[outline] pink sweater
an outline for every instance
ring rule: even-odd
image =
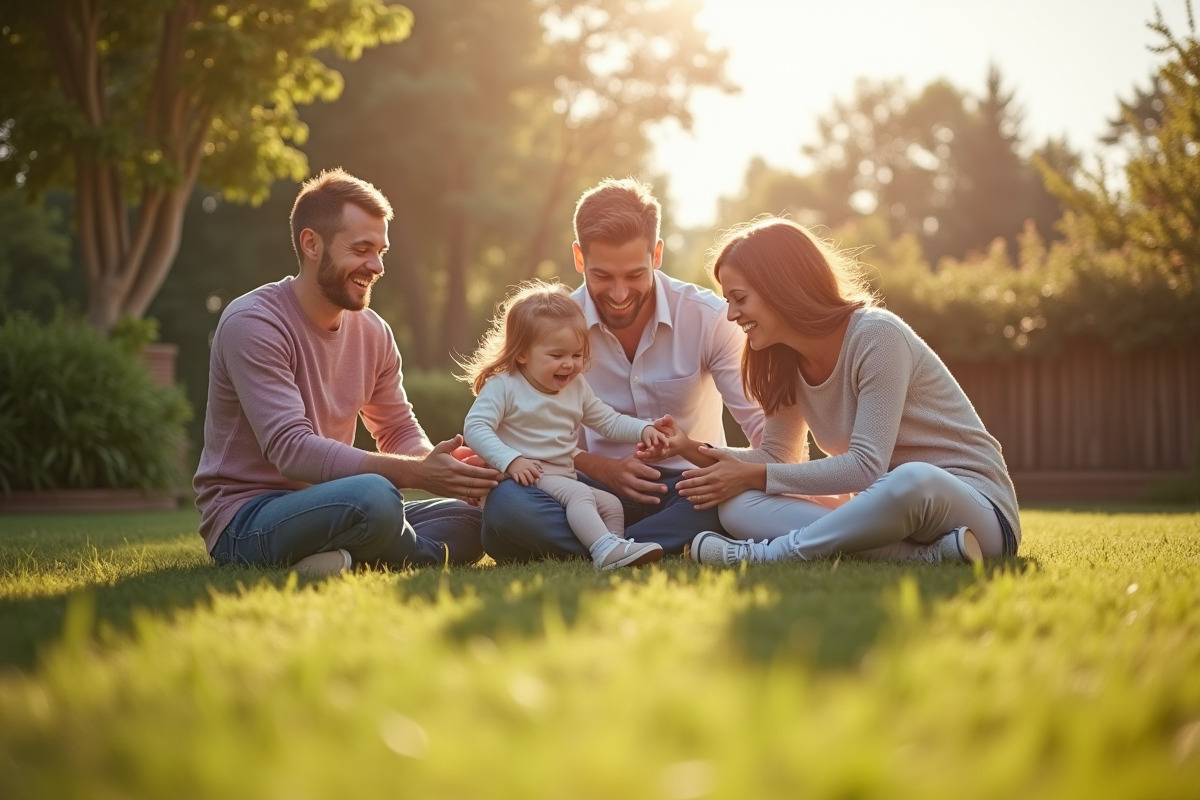
[[[223,313],[212,342],[204,445],[194,482],[201,519],[200,530],[209,552],[240,506],[264,492],[299,490],[318,483],[358,474],[367,453],[352,446],[359,413],[381,452],[397,454],[425,454],[433,448],[409,405],[402,384],[401,361],[390,327],[372,310],[344,313],[338,331],[320,329],[302,310],[289,278],[257,289],[233,301]]]

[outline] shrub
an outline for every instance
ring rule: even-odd
[[[130,349],[129,341],[111,341],[82,321],[60,317],[45,326],[24,315],[16,315],[0,326],[0,466],[0,491],[27,490],[126,488],[157,490],[177,488],[182,477],[180,455],[191,410],[178,387],[156,386],[145,364]]]

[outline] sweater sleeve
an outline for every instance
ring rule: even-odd
[[[372,435],[380,452],[401,455],[424,456],[431,452],[433,447],[409,403],[403,384],[402,360],[393,336],[387,326],[382,326],[382,330],[377,331],[379,354],[374,389],[368,401],[363,407],[361,414],[364,424]]]
[[[641,442],[642,431],[651,423],[646,421],[620,413],[597,397],[585,380],[576,381],[582,388],[582,423],[610,440],[631,443]]]
[[[819,495],[858,492],[867,488],[886,472],[895,447],[914,365],[914,353],[900,330],[887,321],[871,326],[869,335],[864,335],[850,354],[851,386],[857,400],[849,446],[846,452],[801,464],[777,464],[768,466],[766,491],[771,494],[794,493]],[[837,402],[848,402],[852,399],[841,397]]]
[[[265,458],[287,479],[314,484],[357,474],[366,456],[365,452],[344,443],[318,435],[308,415],[305,402],[292,370],[295,354],[291,352],[290,339],[271,321],[244,311],[223,321],[219,338],[219,356]]]
[[[466,445],[470,447],[492,467],[504,471],[522,453],[507,445],[498,437],[497,430],[502,422],[513,410],[507,383],[496,376],[486,382],[465,418],[463,434]]]

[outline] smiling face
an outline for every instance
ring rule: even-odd
[[[751,288],[741,270],[734,266],[726,264],[720,271],[720,281],[723,294],[728,303],[727,318],[740,326],[746,335],[749,346],[755,350],[760,350],[785,341],[790,331],[779,314],[765,302],[763,298]]]
[[[315,279],[324,298],[330,305],[343,310],[360,311],[369,306],[372,286],[384,272],[382,257],[389,247],[386,219],[374,216],[353,203],[347,203],[344,208],[341,227],[323,247]]]
[[[592,242],[585,254],[578,244],[574,245],[576,269],[584,275],[586,288],[604,325],[615,331],[633,328],[640,331],[654,311],[654,271],[661,266],[662,242],[658,241],[653,246],[643,237],[638,237],[620,245]]]
[[[522,374],[535,388],[544,393],[554,394],[562,390],[574,379],[583,372],[585,360],[585,342],[576,330],[569,326],[547,325],[528,350],[516,359]]]

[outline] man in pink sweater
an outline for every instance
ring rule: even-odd
[[[356,563],[395,566],[473,562],[481,556],[479,509],[471,504],[496,487],[499,472],[455,458],[462,436],[433,446],[414,415],[403,388],[400,356],[389,324],[368,308],[372,284],[382,275],[392,209],[386,198],[373,186],[338,169],[324,172],[303,184],[291,214],[292,239],[299,263],[299,274],[259,288],[231,302],[222,315],[212,343],[204,447],[194,481],[203,539],[217,564],[291,565],[306,576],[336,574]],[[351,446],[359,415],[377,443],[378,453]],[[419,489],[451,499],[404,501],[401,489]]]

